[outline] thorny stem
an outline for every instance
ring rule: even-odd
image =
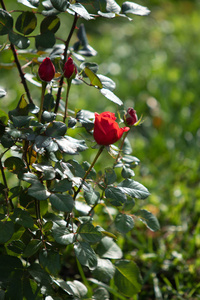
[[[64,124],[67,117],[68,113],[68,101],[69,93],[71,85],[71,80],[68,80],[67,89],[66,95],[65,110],[65,111],[63,120]]]
[[[99,149],[99,150],[97,154],[92,163],[86,172],[83,178],[82,177],[82,182],[79,187],[77,191],[75,192],[74,196],[74,200],[75,200],[82,187],[85,180],[89,174],[91,170],[95,164],[97,160],[102,152],[104,148],[104,146],[101,146]]]
[[[121,145],[120,145],[118,154],[116,158],[114,166],[116,163],[117,165],[118,159],[119,161],[120,156],[124,143],[125,140],[130,130],[126,132],[125,133],[122,140]]]
[[[1,157],[0,159],[0,168],[4,184],[5,188],[4,190],[5,198],[7,205],[8,210],[8,214],[9,216],[9,212],[8,203],[9,201],[12,208],[13,210],[14,208],[14,206],[11,199],[9,199],[8,194],[8,189],[9,191],[5,175],[3,166],[1,161]]]
[[[29,89],[27,85],[27,83],[23,72],[19,61],[17,55],[17,53],[15,47],[12,43],[10,43],[10,47],[12,51],[14,56],[14,60],[16,64],[17,68],[21,78],[21,81],[24,87],[28,99],[30,104],[34,103],[33,102],[33,101],[30,94]],[[3,9],[6,10],[6,8],[3,0],[0,0],[0,3]]]
[[[65,64],[67,58],[67,54],[70,41],[74,31],[76,27],[76,22],[77,24],[78,17],[77,13],[75,13],[74,18],[74,20],[68,37],[65,43],[65,47],[64,54],[63,64]],[[64,79],[63,75],[60,80],[59,87],[58,89],[56,103],[54,113],[57,113],[58,109],[61,96],[61,93],[64,80]]]
[[[44,97],[47,84],[47,82],[42,82],[42,90],[41,94],[40,107],[39,116],[38,117],[38,121],[41,122],[42,113],[43,111]]]

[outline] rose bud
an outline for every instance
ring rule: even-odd
[[[77,73],[77,69],[74,63],[72,58],[70,56],[64,66],[64,77],[68,79],[73,79]]]
[[[124,116],[124,121],[127,126],[133,126],[138,120],[138,118],[136,112],[133,108],[129,108],[128,107],[127,112]]]
[[[116,120],[115,114],[110,112],[104,112],[100,114],[96,113],[95,112],[94,132],[94,138],[96,142],[100,145],[104,145],[106,146],[112,144],[116,142],[121,138],[123,133],[129,131],[130,128],[128,127],[119,128],[119,127],[118,123],[114,120]]]
[[[39,67],[38,72],[38,74],[41,80],[46,82],[50,82],[54,77],[55,73],[55,68],[53,64],[50,59],[51,58],[46,57],[42,62]]]

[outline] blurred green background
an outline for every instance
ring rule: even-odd
[[[144,122],[141,126],[133,129],[129,137],[133,148],[133,154],[141,160],[140,166],[136,168],[136,179],[147,187],[151,193],[150,197],[138,205],[148,208],[152,213],[156,214],[161,226],[161,231],[154,233],[136,224],[136,229],[125,238],[119,241],[128,259],[133,258],[141,268],[144,281],[144,287],[138,299],[200,299],[200,198],[200,116],[200,86],[199,82],[200,72],[200,1],[173,1],[165,0],[155,1],[145,0],[136,3],[146,6],[151,10],[151,15],[144,17],[134,16],[132,22],[122,18],[114,20],[100,19],[88,22],[81,20],[85,25],[90,45],[98,51],[98,55],[88,61],[99,63],[99,73],[107,76],[113,79],[117,85],[115,93],[124,103],[124,108],[135,107],[139,118],[142,114]],[[93,88],[89,89],[83,86],[73,86],[71,97],[72,108],[83,109],[100,112],[107,110],[116,112],[117,106],[102,96]],[[23,92],[16,70],[11,71],[1,63],[7,59],[0,54],[1,66],[0,87],[7,89],[8,94],[0,103],[1,109],[7,111],[16,106],[16,101]],[[58,36],[69,32],[71,16],[66,15],[66,28],[62,27],[58,32]],[[15,1],[6,0],[7,9],[12,9],[22,7]],[[33,87],[35,100],[39,99],[39,90]],[[5,37],[1,38],[1,43],[5,41]],[[99,164],[104,163],[103,159]]]

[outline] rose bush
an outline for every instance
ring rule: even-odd
[[[104,112],[100,114],[96,113],[95,112],[94,131],[94,138],[96,142],[100,145],[104,145],[106,146],[112,144],[116,142],[122,137],[123,133],[129,131],[130,128],[128,127],[119,128],[119,127],[118,123],[114,120],[116,120],[115,114],[110,112]]]

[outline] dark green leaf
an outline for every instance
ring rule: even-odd
[[[128,167],[124,166],[123,167],[121,174],[123,178],[129,178],[135,176],[135,174],[133,170]]]
[[[116,261],[115,267],[116,265],[116,272],[114,278],[115,284],[118,288],[121,293],[128,297],[132,297],[134,294],[138,294],[138,293],[141,289],[143,283],[142,280],[140,272],[138,266],[132,261],[125,260],[121,260],[117,262]]]
[[[105,191],[105,194],[106,198],[110,199],[111,203],[116,206],[120,206],[125,202],[126,202],[127,197],[126,197],[125,193],[118,188],[119,187],[108,186]]]
[[[51,142],[52,138],[51,140],[51,137],[44,136],[40,135],[38,135],[35,140],[35,143],[36,147],[40,149],[40,148],[44,148],[48,147]]]
[[[66,178],[62,180],[54,181],[54,182],[50,189],[51,189],[52,192],[65,192],[71,190],[72,186],[72,182],[70,181]]]
[[[30,40],[26,37],[19,34],[15,33],[11,31],[9,33],[9,38],[10,42],[14,44],[14,45],[20,49],[24,49],[28,48],[30,44]]]
[[[146,187],[145,187],[141,184],[138,182],[131,179],[126,179],[118,185],[118,187],[122,192],[127,194],[132,197],[140,199],[144,199],[148,197],[150,194]]]
[[[14,211],[13,216],[12,214],[11,219],[13,222],[23,226],[26,228],[30,228],[33,227],[34,223],[33,219],[30,215],[29,212],[26,211],[19,208],[15,208]]]
[[[7,248],[11,251],[18,254],[22,254],[26,246],[21,240],[13,240],[12,242],[8,244]]]
[[[113,240],[113,239],[108,237],[104,237],[98,245],[97,248],[97,252],[100,256],[100,257],[104,258],[113,259],[118,259],[122,258],[123,254],[121,249],[119,247]]]
[[[47,270],[47,271],[55,276],[57,275],[60,270],[61,266],[60,261],[60,257],[59,253],[52,250],[48,251],[45,249],[43,249],[39,254],[39,261],[43,268]]]
[[[76,13],[83,18],[87,20],[89,20],[93,19],[93,18],[84,7],[85,6],[83,6],[79,3],[73,3],[75,4],[71,4],[69,5],[69,9],[70,9]]]
[[[75,280],[73,281],[67,281],[67,283],[71,288],[73,292],[74,296],[78,297],[78,299],[83,299],[86,295],[88,291],[85,285],[79,281]]]
[[[5,255],[1,254],[0,257],[0,281],[5,282],[9,281],[10,280],[9,278],[14,270],[23,270],[23,266],[21,260],[18,258],[13,256]]]
[[[12,119],[14,127],[19,128],[23,127],[24,126],[29,126],[27,125],[31,122],[29,121],[35,118],[32,116],[12,116]]]
[[[122,233],[126,233],[131,230],[134,226],[134,222],[132,217],[128,215],[120,213],[116,216],[114,223],[117,230],[118,231]]]
[[[9,171],[15,174],[17,174],[26,172],[25,168],[25,164],[22,159],[18,158],[20,157],[10,156],[12,157],[9,157],[5,160],[4,165]]]
[[[56,33],[60,26],[60,19],[56,16],[49,16],[45,18],[41,23],[40,28],[40,32],[43,33],[47,31],[52,31],[50,32]]]
[[[88,191],[84,191],[84,197],[88,205],[93,205],[97,203],[100,198],[100,196],[99,192],[97,192],[92,188],[91,187]]]
[[[51,0],[51,2],[54,8],[61,12],[65,12],[67,10],[68,6],[68,2],[65,0]]]
[[[73,295],[73,292],[71,288],[66,282],[67,281],[61,280],[54,280],[54,283],[58,286],[69,295]]]
[[[55,175],[55,171],[53,167],[51,166],[39,164],[32,164],[33,168],[34,168],[39,172],[43,173],[42,180],[52,180],[54,179],[56,174]]]
[[[13,23],[13,19],[11,15],[6,11],[0,8],[0,35],[4,35],[8,34],[11,29],[12,31]]]
[[[4,148],[9,148],[13,146],[14,145],[14,141],[10,135],[9,135],[5,132],[1,138],[1,143]]]
[[[100,288],[95,289],[93,295],[93,300],[106,300],[110,299],[109,297],[109,293],[106,288],[102,287],[98,287]]]
[[[24,12],[18,16],[17,20],[15,25],[16,29],[17,30],[24,35],[28,35],[33,32],[36,27],[37,23],[37,19],[35,14],[33,12],[27,11],[25,12]]]
[[[96,73],[97,72],[99,67],[98,68],[98,64],[94,63],[87,62],[83,62],[80,66],[80,67],[82,70],[87,67],[88,68],[92,71],[94,72],[92,73]],[[84,73],[82,73],[83,75],[84,77]]]
[[[71,232],[70,231],[69,229],[63,226],[59,226],[59,227],[54,228],[52,233],[54,238],[56,242],[62,245],[67,245],[72,244],[75,240],[75,234]]]
[[[28,271],[33,278],[38,284],[39,282],[41,286],[50,287],[51,287],[51,278],[47,272],[46,272],[41,268],[39,264],[35,263],[32,263],[28,269]]]
[[[97,264],[97,259],[96,255],[94,251],[90,246],[88,243],[84,242],[74,243],[74,248],[75,254],[80,263],[84,266],[87,266],[90,270],[94,270],[96,268]]]
[[[37,8],[39,5],[39,0],[16,0],[20,3],[21,3],[26,6],[35,9],[33,8]]]
[[[53,137],[64,136],[66,132],[67,128],[66,124],[62,122],[57,121],[53,121],[53,122],[49,124],[46,130],[46,135],[50,137]]]
[[[105,171],[105,181],[106,185],[109,185],[115,182],[117,178],[115,171],[114,172],[113,168],[106,168]]]
[[[55,140],[61,150],[62,151],[68,154],[73,154],[71,155],[78,154],[79,151],[83,151],[87,149],[87,147],[84,140],[78,140],[68,136],[64,136],[66,137],[59,137],[55,138]]]
[[[58,210],[61,211],[67,212],[71,212],[74,206],[74,201],[72,197],[68,194],[61,194],[55,193],[57,194],[51,194],[50,199],[51,204]]]
[[[13,222],[9,221],[1,221],[0,224],[0,244],[4,244],[5,243],[9,240],[10,240],[14,232],[14,226]]]
[[[150,212],[144,209],[142,209],[135,213],[136,217],[137,215],[143,223],[146,224],[146,225],[150,230],[155,231],[156,231],[160,229],[160,227],[159,223],[156,217]]]
[[[51,122],[55,120],[56,116],[57,115],[53,112],[44,111],[42,114],[42,121],[47,122]]]
[[[50,195],[50,194],[46,189],[42,183],[38,182],[33,184],[28,188],[28,195],[32,196],[33,197],[38,200],[46,200]]]
[[[30,241],[26,247],[23,254],[24,257],[30,257],[34,255],[41,247],[42,245],[42,241],[37,239],[34,239]]]
[[[45,31],[45,32],[41,34],[36,36],[35,41],[35,45],[38,50],[44,50],[42,49],[52,48],[54,45],[56,41],[55,37],[53,32],[49,31]]]
[[[115,268],[111,261],[107,259],[104,259],[98,258],[98,262],[97,267],[93,272],[94,277],[100,281],[105,282],[109,282],[113,277],[115,272]]]
[[[12,116],[27,116],[29,112],[28,102],[26,100],[24,96],[25,95],[22,95],[17,105],[16,109],[15,109],[11,111],[9,111],[9,117],[12,121]]]
[[[98,229],[94,227],[91,223],[87,222],[80,225],[77,232],[81,237],[83,240],[89,243],[96,243],[100,241],[102,237],[102,235],[100,231],[98,231]]]
[[[112,91],[106,88],[101,88],[100,91],[102,95],[106,97],[106,98],[119,105],[122,105],[123,103]]]
[[[44,106],[43,104],[44,110],[49,111],[54,108],[54,98],[52,94],[48,93],[44,96]]]
[[[122,13],[126,13],[125,14],[129,13],[138,15],[142,16],[147,15],[151,12],[150,11],[149,9],[145,7],[132,2],[127,1],[123,3],[121,9],[122,9]]]

